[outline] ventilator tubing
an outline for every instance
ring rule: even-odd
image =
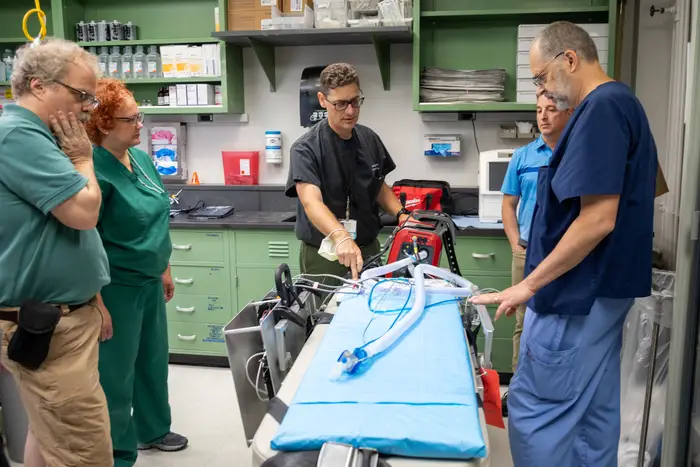
[[[388,349],[410,330],[422,315],[425,309],[426,296],[427,292],[458,297],[467,297],[473,295],[478,289],[474,284],[460,276],[454,274],[448,271],[431,265],[419,264],[414,271],[414,284],[416,297],[413,305],[408,314],[397,322],[382,336],[363,347],[359,347],[352,351],[346,350],[339,356],[337,372],[351,374],[355,373],[362,362],[377,356]],[[395,263],[367,270],[361,275],[361,279],[368,279],[386,274],[407,266],[415,260],[409,257]],[[450,287],[436,286],[426,287],[425,280],[426,275],[438,277],[455,283],[462,287]]]

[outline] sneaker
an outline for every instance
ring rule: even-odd
[[[172,452],[183,450],[188,444],[188,439],[185,437],[176,433],[170,432],[158,441],[152,443],[144,444],[139,443],[138,448],[140,450],[145,450],[155,448],[161,451]]]

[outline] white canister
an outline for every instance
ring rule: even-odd
[[[265,132],[266,144],[265,148],[266,150],[266,159],[268,163],[278,164],[282,163],[282,140],[280,131],[273,130]]]

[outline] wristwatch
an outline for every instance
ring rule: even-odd
[[[405,208],[402,207],[398,212],[396,215],[397,222],[399,219],[402,214],[410,215],[410,211]]]

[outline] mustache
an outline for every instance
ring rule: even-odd
[[[90,114],[87,112],[80,112],[76,117],[79,122],[85,124],[90,120]]]

